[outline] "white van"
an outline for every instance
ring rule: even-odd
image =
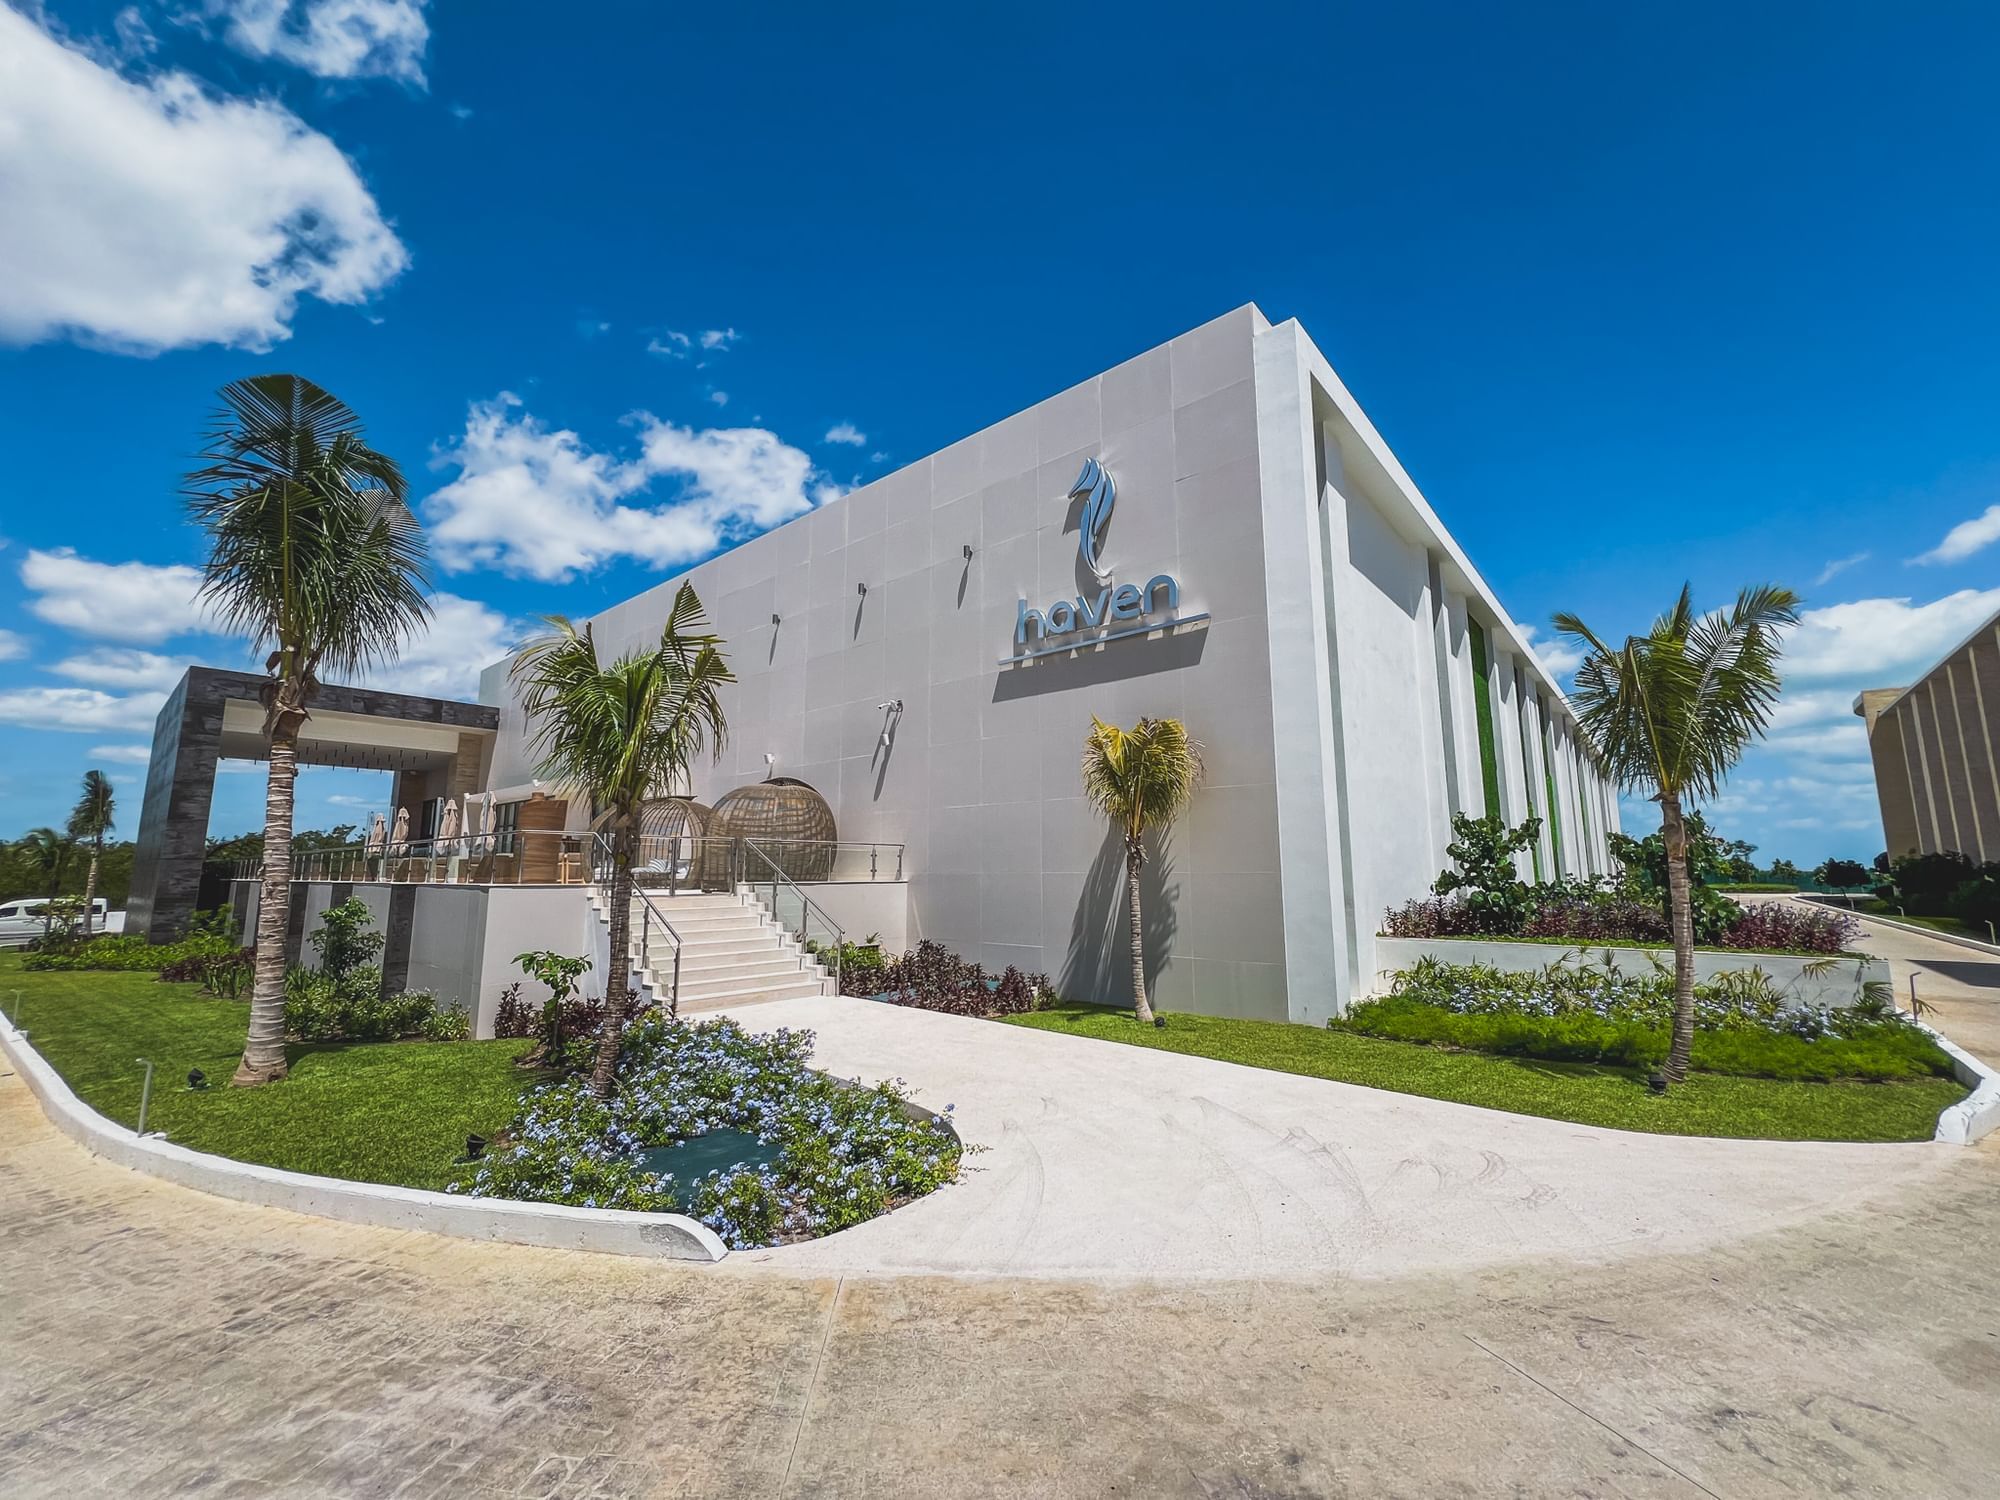
[[[0,947],[19,946],[44,937],[46,898],[20,898],[0,903]],[[110,918],[105,898],[99,897],[93,903],[92,935],[121,931],[123,912],[114,923]]]

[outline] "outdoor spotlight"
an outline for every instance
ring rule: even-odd
[[[865,597],[868,591],[868,585],[864,582],[857,582],[857,592],[858,596]]]
[[[465,1160],[475,1161],[481,1158],[488,1144],[487,1138],[476,1133],[468,1135],[465,1145]]]
[[[189,1090],[200,1090],[206,1087],[206,1075],[199,1067],[190,1069],[186,1076],[186,1082]]]
[[[774,627],[781,625],[781,619],[780,615],[774,612],[771,616],[771,622]]]
[[[1166,1029],[1167,1021],[1164,1014],[1155,1014],[1153,1022],[1156,1029]]]
[[[969,562],[975,553],[972,544],[968,543],[963,544],[963,556]]]
[[[1663,1071],[1656,1071],[1647,1078],[1647,1085],[1649,1092],[1655,1095],[1665,1095],[1668,1089],[1668,1081]]]

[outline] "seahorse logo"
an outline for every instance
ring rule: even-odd
[[[1116,488],[1113,479],[1096,458],[1085,459],[1081,472],[1068,493],[1068,498],[1085,497],[1079,524],[1079,551],[1083,563],[1099,581],[1105,581],[1110,573],[1099,560],[1103,534],[1115,504]]]

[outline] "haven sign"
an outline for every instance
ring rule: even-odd
[[[1024,598],[1019,601],[1013,655],[1000,659],[1003,666],[1207,620],[1208,614],[1180,615],[1180,583],[1170,574],[1153,575],[1143,586],[1114,582],[1101,557],[1103,538],[1116,498],[1116,483],[1096,457],[1087,460],[1066,498],[1082,500],[1079,528],[1079,558],[1099,586],[1037,609]]]

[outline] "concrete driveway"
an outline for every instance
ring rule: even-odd
[[[1982,1146],[1815,1217],[1697,1249],[1584,1263],[1556,1254],[1451,1274],[1217,1280],[741,1274],[359,1228],[214,1199],[104,1165],[52,1131],[18,1078],[0,1076],[0,1494],[16,1496],[373,1500],[377,1497],[790,1497],[1273,1500],[1474,1497],[1988,1496],[2000,1458],[2000,1153]],[[1649,1213],[1640,1183],[1628,1200],[1648,1225],[1690,1200],[1685,1187]]]
[[[1961,1147],[1735,1141],[1635,1135],[837,996],[747,1006],[736,1018],[757,1029],[806,1028],[817,1032],[817,1064],[844,1076],[900,1077],[933,1109],[951,1102],[961,1135],[978,1148],[961,1183],[859,1228],[810,1244],[732,1256],[725,1266],[823,1274],[932,1273],[1052,1277],[1295,1278],[1396,1277],[1552,1258],[1575,1264],[1634,1254],[1696,1250],[1780,1226],[1852,1211],[1875,1195],[1915,1189],[1948,1167]]]

